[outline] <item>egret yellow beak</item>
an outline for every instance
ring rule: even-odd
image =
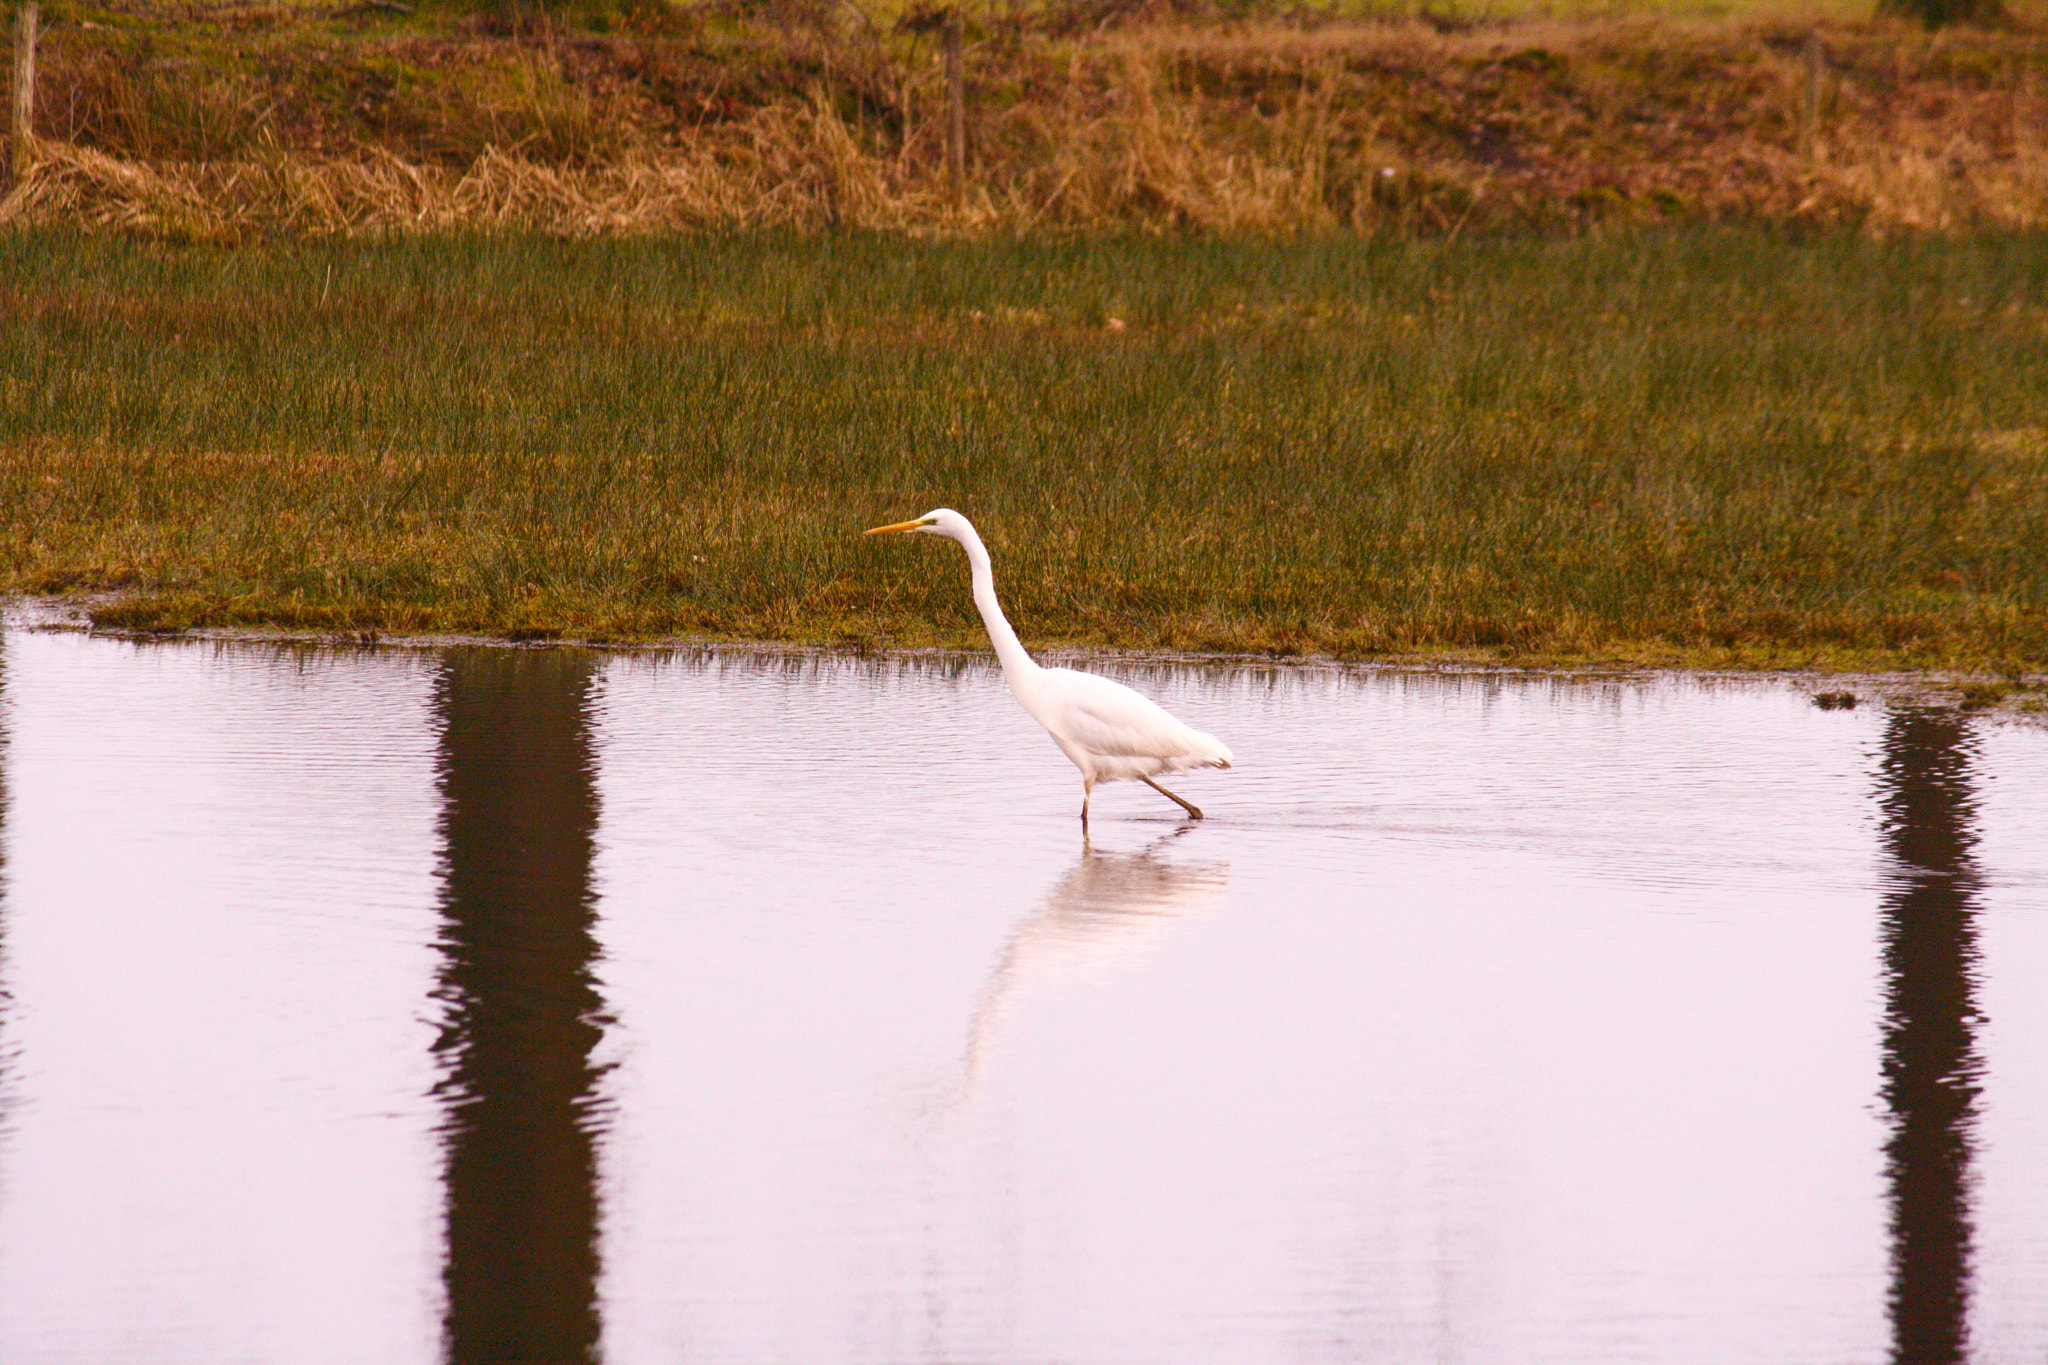
[[[869,535],[909,532],[914,531],[924,525],[928,524],[926,520],[918,519],[868,529],[864,534]]]

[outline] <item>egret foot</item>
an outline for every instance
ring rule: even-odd
[[[1155,783],[1148,777],[1142,777],[1138,779],[1154,790],[1174,801],[1186,810],[1190,818],[1198,820],[1204,818],[1202,811],[1191,803]]]

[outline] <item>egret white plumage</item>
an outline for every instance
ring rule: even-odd
[[[1151,780],[1155,774],[1205,767],[1231,768],[1232,752],[1213,736],[1187,726],[1143,695],[1107,678],[1063,668],[1043,668],[1027,654],[999,606],[988,551],[967,517],[942,507],[910,521],[870,529],[868,535],[918,532],[948,537],[962,544],[971,566],[973,597],[1014,697],[1043,727],[1080,771],[1085,788],[1080,817],[1085,827],[1093,786],[1099,781],[1138,779],[1183,807],[1191,818],[1202,819],[1202,810]]]

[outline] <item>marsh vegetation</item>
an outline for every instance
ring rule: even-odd
[[[236,241],[271,233],[516,229],[572,234],[705,230],[1370,232],[1424,234],[1729,220],[1951,229],[2048,225],[2048,56],[2041,0],[2010,0],[2015,26],[1939,31],[1872,20],[1876,0],[1585,3],[1524,0],[1332,0],[1309,7],[1269,0],[1052,0],[961,6],[962,183],[954,186],[946,152],[952,95],[936,21],[949,7],[909,0],[565,0],[397,5],[128,0],[49,5],[35,164],[0,209],[0,223],[112,227],[179,240]]]
[[[958,564],[861,539],[861,528],[952,504],[983,528],[1012,618],[1028,643],[1514,659],[2040,667],[2048,652],[2048,243],[2036,232],[1895,240],[1696,228],[1575,239],[1139,238],[919,241],[881,234],[578,241],[476,236],[179,248],[122,238],[15,233],[0,247],[0,590],[124,589],[101,619],[137,627],[259,623],[348,632],[445,630],[639,640],[689,632],[859,644],[981,642]]]

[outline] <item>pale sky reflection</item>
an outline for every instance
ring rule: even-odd
[[[1102,788],[1084,844],[1071,769],[980,660],[689,651],[505,671],[459,709],[441,653],[118,642],[9,630],[0,650],[0,1361],[434,1361],[448,1352],[452,1169],[468,1214],[531,1197],[589,1258],[541,1285],[613,1365],[662,1361],[1888,1360],[1899,1337],[1893,1283],[1963,1275],[1970,1359],[2039,1358],[2048,1347],[2048,1090],[2037,1078],[2048,1032],[2048,736],[1960,719],[1911,767],[1896,712],[1819,712],[1782,679],[1536,677],[1112,663],[1106,667],[1232,745],[1240,767],[1189,781],[1209,820],[1183,827],[1142,787]],[[1907,797],[1968,826],[1968,939],[1920,994],[1900,967],[1903,865],[1945,870],[1885,815]],[[1916,1092],[1885,1083],[1908,1053],[1902,1021],[1965,1000],[1970,1101],[1938,1134],[1965,1162],[1887,1156]],[[1966,1264],[1896,1258],[1898,1184],[1941,1178],[1932,1222],[1968,1228]],[[561,835],[560,857],[522,837],[463,837],[450,804]],[[468,1268],[547,1259],[547,1245],[496,1246],[486,1217]],[[555,869],[562,895],[517,895],[520,860]],[[574,782],[519,775],[552,747],[573,755]],[[497,1106],[451,1129],[449,1087]],[[482,952],[503,968],[451,991],[451,973]],[[505,1037],[447,1028],[507,1010]],[[1965,752],[1966,799],[1935,779]],[[525,981],[561,997],[528,1016]]]

